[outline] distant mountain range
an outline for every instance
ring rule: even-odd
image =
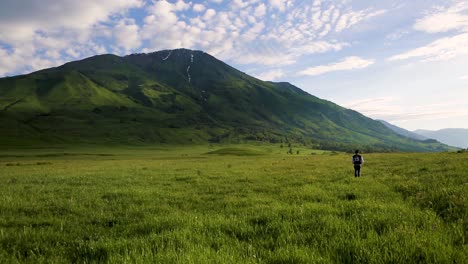
[[[450,128],[433,131],[431,130],[423,130],[421,129],[413,131],[409,131],[389,123],[383,120],[377,120],[379,121],[392,130],[397,133],[404,136],[418,140],[425,141],[431,140],[429,139],[436,140],[447,145],[459,148],[468,148],[468,129],[458,128]]]
[[[448,145],[466,149],[468,146],[468,129],[458,128],[446,128],[448,129],[443,129],[435,131],[427,130],[417,130],[413,132],[422,135],[426,137],[435,139],[443,143]]]
[[[425,140],[430,139],[417,133],[404,129],[392,124],[387,122],[383,120],[376,120],[379,121],[392,130],[397,133],[406,137],[412,138],[418,140]]]
[[[183,49],[161,51],[148,54],[134,54],[122,57],[114,55],[101,55],[25,75],[0,79],[0,145],[71,144],[89,143],[94,144],[202,144],[210,142],[243,142],[247,141],[288,142],[299,142],[319,148],[349,150],[356,148],[383,151],[439,151],[449,149],[445,145],[435,142],[424,142],[399,135],[382,124],[355,111],[343,108],[331,102],[317,98],[288,83],[265,82],[252,77],[203,52]]]

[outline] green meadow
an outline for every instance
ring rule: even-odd
[[[366,161],[360,178],[354,178],[350,154],[315,150],[293,146],[293,155],[278,145],[186,146],[15,149],[0,151],[0,263],[468,263],[468,153],[419,153],[363,154]]]

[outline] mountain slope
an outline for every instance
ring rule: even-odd
[[[414,132],[430,138],[433,138],[445,144],[456,147],[463,148],[468,148],[468,129],[458,128],[449,128],[447,129],[443,129],[435,131],[425,130],[418,130],[414,131]]]
[[[383,120],[377,120],[393,131],[400,135],[418,140],[425,140],[430,139],[426,137],[399,127],[389,123]]]
[[[427,144],[398,135],[380,123],[353,111],[313,96],[288,83],[264,82],[239,71],[203,52],[180,49],[163,51],[147,54],[135,54],[123,57],[112,55],[100,55],[26,75],[0,79],[0,144],[13,144],[41,142],[100,143],[175,143],[238,142],[246,140],[257,140],[273,142],[288,141],[311,143],[318,147],[333,149],[363,148],[381,150],[431,151],[447,149],[439,143]]]

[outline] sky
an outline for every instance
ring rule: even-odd
[[[337,0],[333,1],[319,0],[210,0],[200,1],[178,0],[173,1],[137,0],[0,0],[0,77],[17,75],[60,65],[66,62],[106,53],[121,55],[179,48],[202,50],[246,73],[263,80],[290,82],[311,94],[357,111],[375,119],[381,119],[410,130],[421,129],[468,128],[468,0]]]

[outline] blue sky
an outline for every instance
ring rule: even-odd
[[[263,80],[288,81],[314,95],[358,111],[373,118],[383,119],[407,129],[437,129],[451,127],[468,127],[468,1],[452,0],[404,0],[381,1],[355,0],[320,1],[316,0],[246,0],[164,1],[127,0],[61,0],[1,0],[0,5],[0,76],[11,76],[60,65],[66,62],[98,54],[109,53],[122,55],[138,52],[150,52],[165,49],[186,48],[203,50],[247,73]]]

